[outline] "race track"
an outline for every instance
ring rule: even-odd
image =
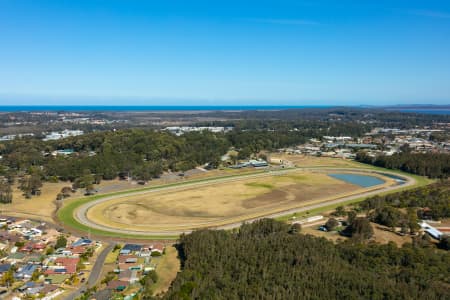
[[[369,169],[347,168],[295,168],[293,169],[272,171],[229,178],[217,178],[206,180],[199,182],[186,183],[181,185],[156,188],[150,190],[134,192],[131,191],[125,194],[114,196],[108,196],[88,202],[78,207],[74,212],[74,216],[77,221],[83,225],[103,231],[119,234],[141,236],[175,236],[184,233],[189,233],[193,229],[185,228],[178,230],[166,230],[160,229],[156,231],[150,231],[137,228],[132,230],[106,226],[95,222],[87,217],[87,212],[92,208],[104,202],[120,198],[154,193],[164,191],[174,191],[180,189],[194,188],[220,183],[230,182],[276,175],[281,175],[301,170],[310,171],[340,171],[371,174],[389,174],[398,177],[397,173],[386,171],[380,172]],[[223,229],[231,229],[241,226],[243,222],[251,222],[263,218],[274,218],[298,212],[302,212],[334,204],[337,204],[364,197],[375,195],[384,192],[393,191],[397,189],[413,185],[417,182],[411,176],[400,175],[405,182],[401,185],[392,185],[386,186],[373,190],[355,194],[322,202],[291,208],[287,210],[280,209],[280,211],[272,212],[256,216],[249,216],[238,221],[230,219],[228,223],[227,220],[222,220],[221,225],[205,223],[202,227],[206,228]]]

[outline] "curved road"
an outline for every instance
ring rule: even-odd
[[[299,168],[246,175],[229,178],[219,178],[207,180],[199,182],[188,183],[176,186],[164,187],[144,191],[132,192],[116,196],[112,196],[106,197],[89,202],[77,208],[75,215],[77,221],[89,227],[105,231],[123,234],[127,234],[147,236],[151,235],[156,236],[178,235],[182,233],[188,233],[192,230],[163,231],[153,232],[142,230],[129,230],[114,228],[95,223],[87,218],[87,211],[94,206],[103,202],[119,198],[158,192],[190,188],[208,185],[212,183],[217,183],[237,181],[244,179],[258,178],[267,176],[280,175],[301,170],[346,171],[358,173],[358,172],[382,174],[388,174],[398,176],[398,174],[387,171],[377,171],[369,169],[335,168],[322,168]],[[210,228],[221,229],[231,229],[241,226],[243,222],[252,222],[262,218],[273,218],[278,217],[296,212],[301,212],[318,208],[332,204],[336,204],[363,197],[375,195],[381,192],[392,191],[404,187],[413,185],[417,182],[413,178],[402,174],[401,177],[407,181],[401,185],[390,186],[372,191],[364,192],[359,194],[343,197],[337,199],[281,211],[279,212],[251,218],[241,221],[219,226],[210,226]]]
[[[111,243],[105,248],[102,251],[97,257],[94,265],[91,271],[88,279],[85,284],[81,285],[78,289],[72,292],[72,293],[65,297],[65,300],[73,300],[82,295],[86,289],[92,287],[97,283],[100,278],[100,277],[104,262],[108,254],[108,253],[112,251],[115,245],[115,244]]]

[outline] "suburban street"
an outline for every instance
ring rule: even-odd
[[[78,289],[74,291],[65,298],[67,300],[73,300],[80,296],[86,289],[91,287],[95,285],[100,279],[101,274],[105,259],[106,259],[107,255],[111,252],[115,245],[115,244],[111,243],[106,246],[101,252],[98,256],[93,267],[91,271],[88,279],[85,284],[81,285]]]

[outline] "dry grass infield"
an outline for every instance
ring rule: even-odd
[[[89,209],[87,213],[87,218],[98,224],[114,228],[145,231],[165,231],[219,226],[297,207],[319,201],[325,201],[365,191],[363,188],[329,177],[326,173],[300,170],[295,172],[250,179],[192,187],[182,188],[175,190],[154,192],[141,195],[127,196],[103,202]]]

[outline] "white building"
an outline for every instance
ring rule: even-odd
[[[68,130],[66,129],[60,132],[52,132],[46,135],[44,139],[43,138],[44,141],[55,140],[66,138],[68,137],[75,136],[83,135],[85,133],[81,130]]]

